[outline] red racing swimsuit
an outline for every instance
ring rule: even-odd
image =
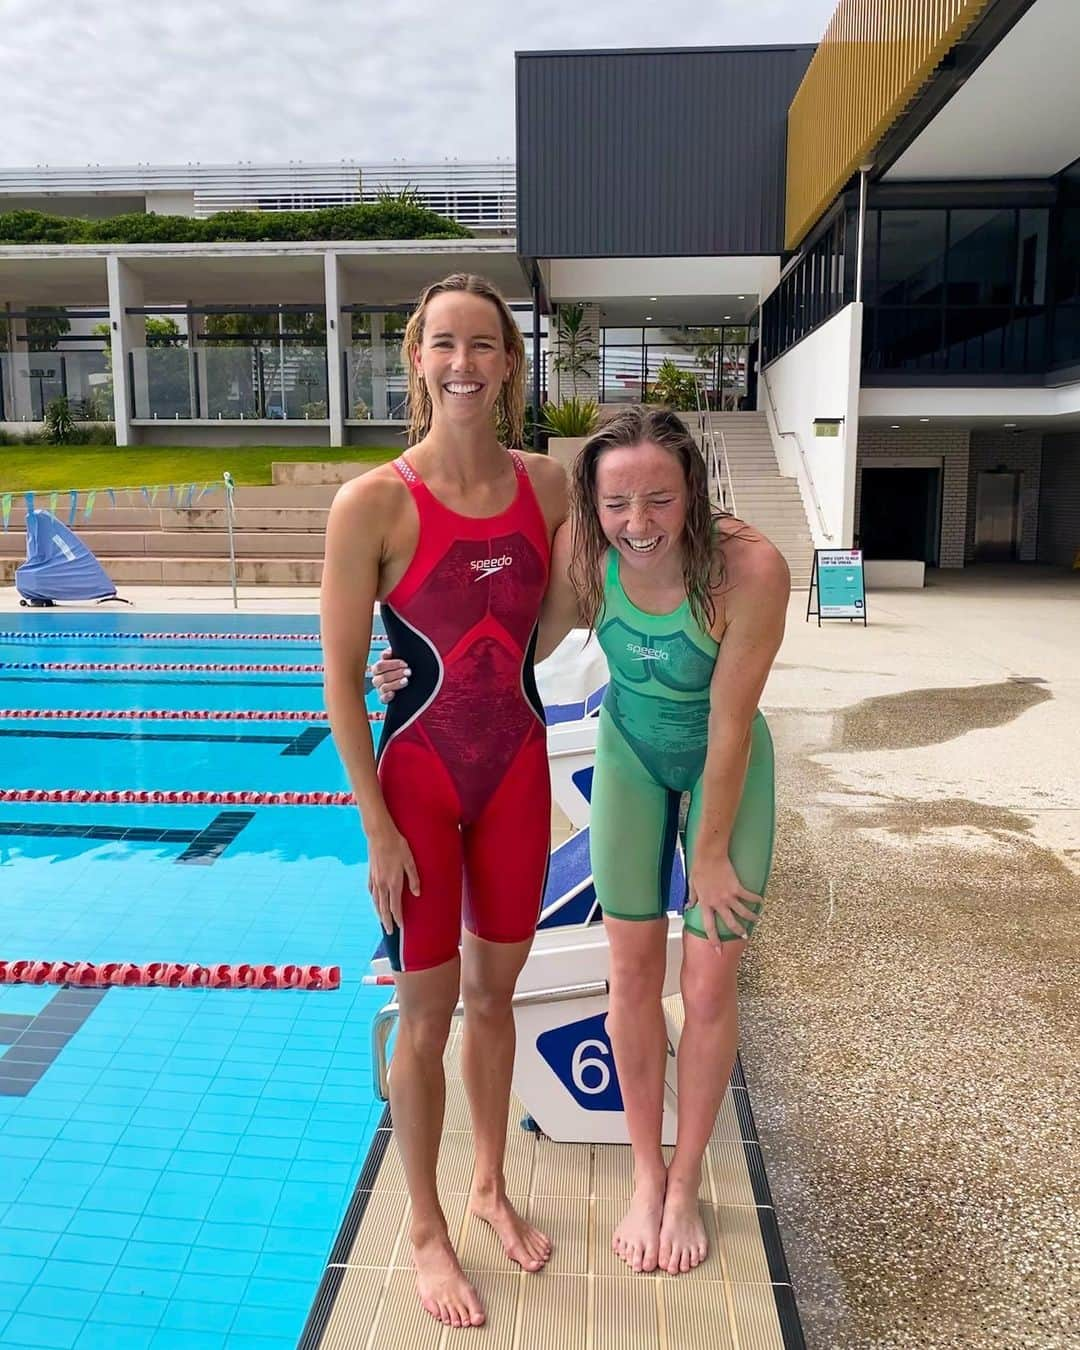
[[[402,889],[402,925],[385,939],[392,966],[400,972],[433,968],[457,957],[462,925],[484,941],[514,943],[533,937],[542,901],[550,843],[550,787],[544,714],[532,671],[540,607],[546,589],[550,556],[547,527],[522,458],[511,450],[518,490],[511,506],[494,517],[475,518],[459,515],[440,503],[402,456],[394,463],[413,496],[419,519],[419,542],[406,572],[380,607],[392,650],[411,667],[410,682],[389,704],[376,759],[383,796],[392,818],[411,848],[420,877],[421,895]]]

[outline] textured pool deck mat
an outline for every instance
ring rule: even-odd
[[[703,1265],[683,1275],[632,1274],[610,1249],[611,1234],[631,1194],[631,1155],[628,1146],[556,1143],[521,1128],[522,1106],[512,1102],[506,1161],[507,1189],[517,1205],[552,1238],[553,1254],[545,1270],[531,1275],[512,1265],[487,1226],[465,1212],[473,1162],[467,1106],[458,1070],[460,1032],[456,1030],[447,1051],[447,1127],[440,1154],[438,1180],[449,1227],[464,1267],[484,1300],[488,1321],[481,1330],[442,1327],[421,1308],[416,1295],[407,1234],[409,1207],[404,1175],[386,1113],[331,1256],[301,1343],[302,1350],[382,1350],[386,1347],[432,1350],[474,1344],[497,1350],[759,1350],[796,1350],[804,1345],[744,1080],[738,1066],[708,1149],[700,1194],[711,1250]]]

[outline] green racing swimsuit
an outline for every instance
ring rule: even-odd
[[[665,915],[683,793],[690,794],[685,830],[686,871],[689,875],[701,820],[703,777],[707,746],[711,682],[720,645],[697,622],[686,599],[674,612],[656,616],[638,609],[627,596],[620,581],[618,553],[612,548],[608,554],[603,605],[596,633],[609,665],[610,680],[600,712],[590,818],[592,866],[597,895],[606,916],[632,920],[656,919]],[[775,820],[772,740],[764,717],[757,711],[751,725],[751,746],[743,791],[730,836],[728,856],[743,887],[763,895],[771,863]],[[684,925],[691,933],[706,937],[698,905],[684,909]],[[717,915],[717,931],[722,940],[737,938]]]

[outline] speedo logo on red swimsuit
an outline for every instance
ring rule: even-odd
[[[478,574],[473,580],[478,580],[491,575],[511,565],[513,560],[510,554],[495,558],[472,560],[469,567]]]
[[[671,659],[668,652],[658,649],[643,646],[633,643],[627,643],[627,650],[639,660],[660,660],[667,661]]]

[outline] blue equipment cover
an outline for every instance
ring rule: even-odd
[[[29,601],[38,602],[88,600],[111,598],[118,594],[115,587],[90,549],[65,525],[47,510],[37,509],[27,513],[27,561],[16,570],[15,583],[19,593]]]

